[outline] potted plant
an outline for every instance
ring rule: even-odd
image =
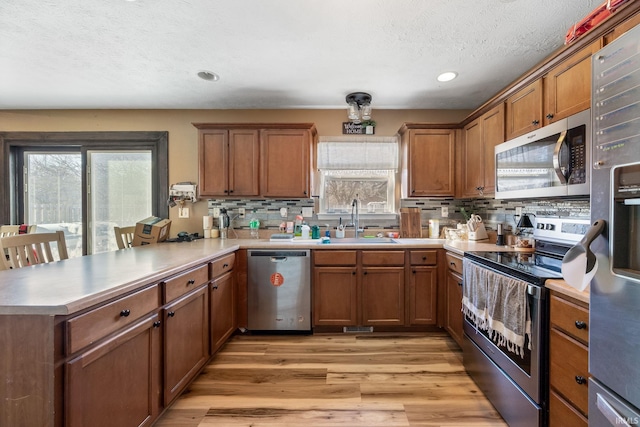
[[[364,120],[359,124],[365,129],[365,133],[368,134],[374,134],[375,130],[376,122],[372,120]]]

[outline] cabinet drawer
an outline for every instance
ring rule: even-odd
[[[549,406],[549,424],[551,427],[555,426],[572,427],[588,427],[588,420],[560,396],[553,391],[550,391]]]
[[[203,266],[193,269],[171,278],[164,281],[165,303],[167,303],[195,289],[208,281],[208,269],[207,265],[203,265]]]
[[[433,250],[415,251],[413,249],[410,253],[410,261],[411,265],[437,265],[437,250]]]
[[[573,404],[578,410],[585,414],[588,412],[588,392],[587,379],[589,378],[588,369],[588,349],[584,345],[564,334],[551,328],[550,339],[550,385],[569,402]]]
[[[356,250],[315,250],[314,253],[314,261],[315,265],[323,265],[346,266],[351,266],[356,265]]]
[[[160,306],[160,294],[158,285],[154,285],[112,302],[69,320],[67,324],[67,354],[71,354],[81,349],[131,323]]]
[[[463,262],[461,257],[457,255],[452,254],[451,252],[447,252],[446,255],[448,269],[453,271],[461,275],[462,275],[463,271]]]
[[[399,266],[404,265],[404,251],[362,251],[362,265],[375,266]]]
[[[234,265],[235,259],[235,253],[230,254],[214,260],[210,264],[210,272],[211,272],[210,276],[212,279],[232,270]]]
[[[578,305],[559,297],[553,291],[550,303],[550,321],[552,326],[560,329],[571,336],[584,343],[588,343],[589,331],[588,325],[589,317],[589,312],[587,308]]]

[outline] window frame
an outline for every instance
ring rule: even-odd
[[[24,222],[24,195],[20,190],[24,186],[23,164],[25,151],[51,151],[80,152],[82,159],[82,183],[83,235],[88,236],[87,221],[88,207],[86,162],[87,150],[150,150],[152,154],[152,179],[153,215],[167,218],[170,212],[167,203],[169,195],[168,156],[168,131],[109,131],[107,132],[0,132],[0,175],[6,184],[0,187],[0,200],[2,204],[0,211],[0,224],[18,224]],[[86,237],[83,243],[83,255],[88,252]]]

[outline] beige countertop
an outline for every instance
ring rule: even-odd
[[[545,287],[573,298],[588,304],[590,301],[590,297],[589,286],[583,292],[567,284],[564,280],[558,279],[552,279],[545,282]]]

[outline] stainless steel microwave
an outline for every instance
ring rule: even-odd
[[[589,109],[501,144],[495,146],[496,184],[495,199],[520,199],[588,195],[590,190],[591,124],[590,110]]]

